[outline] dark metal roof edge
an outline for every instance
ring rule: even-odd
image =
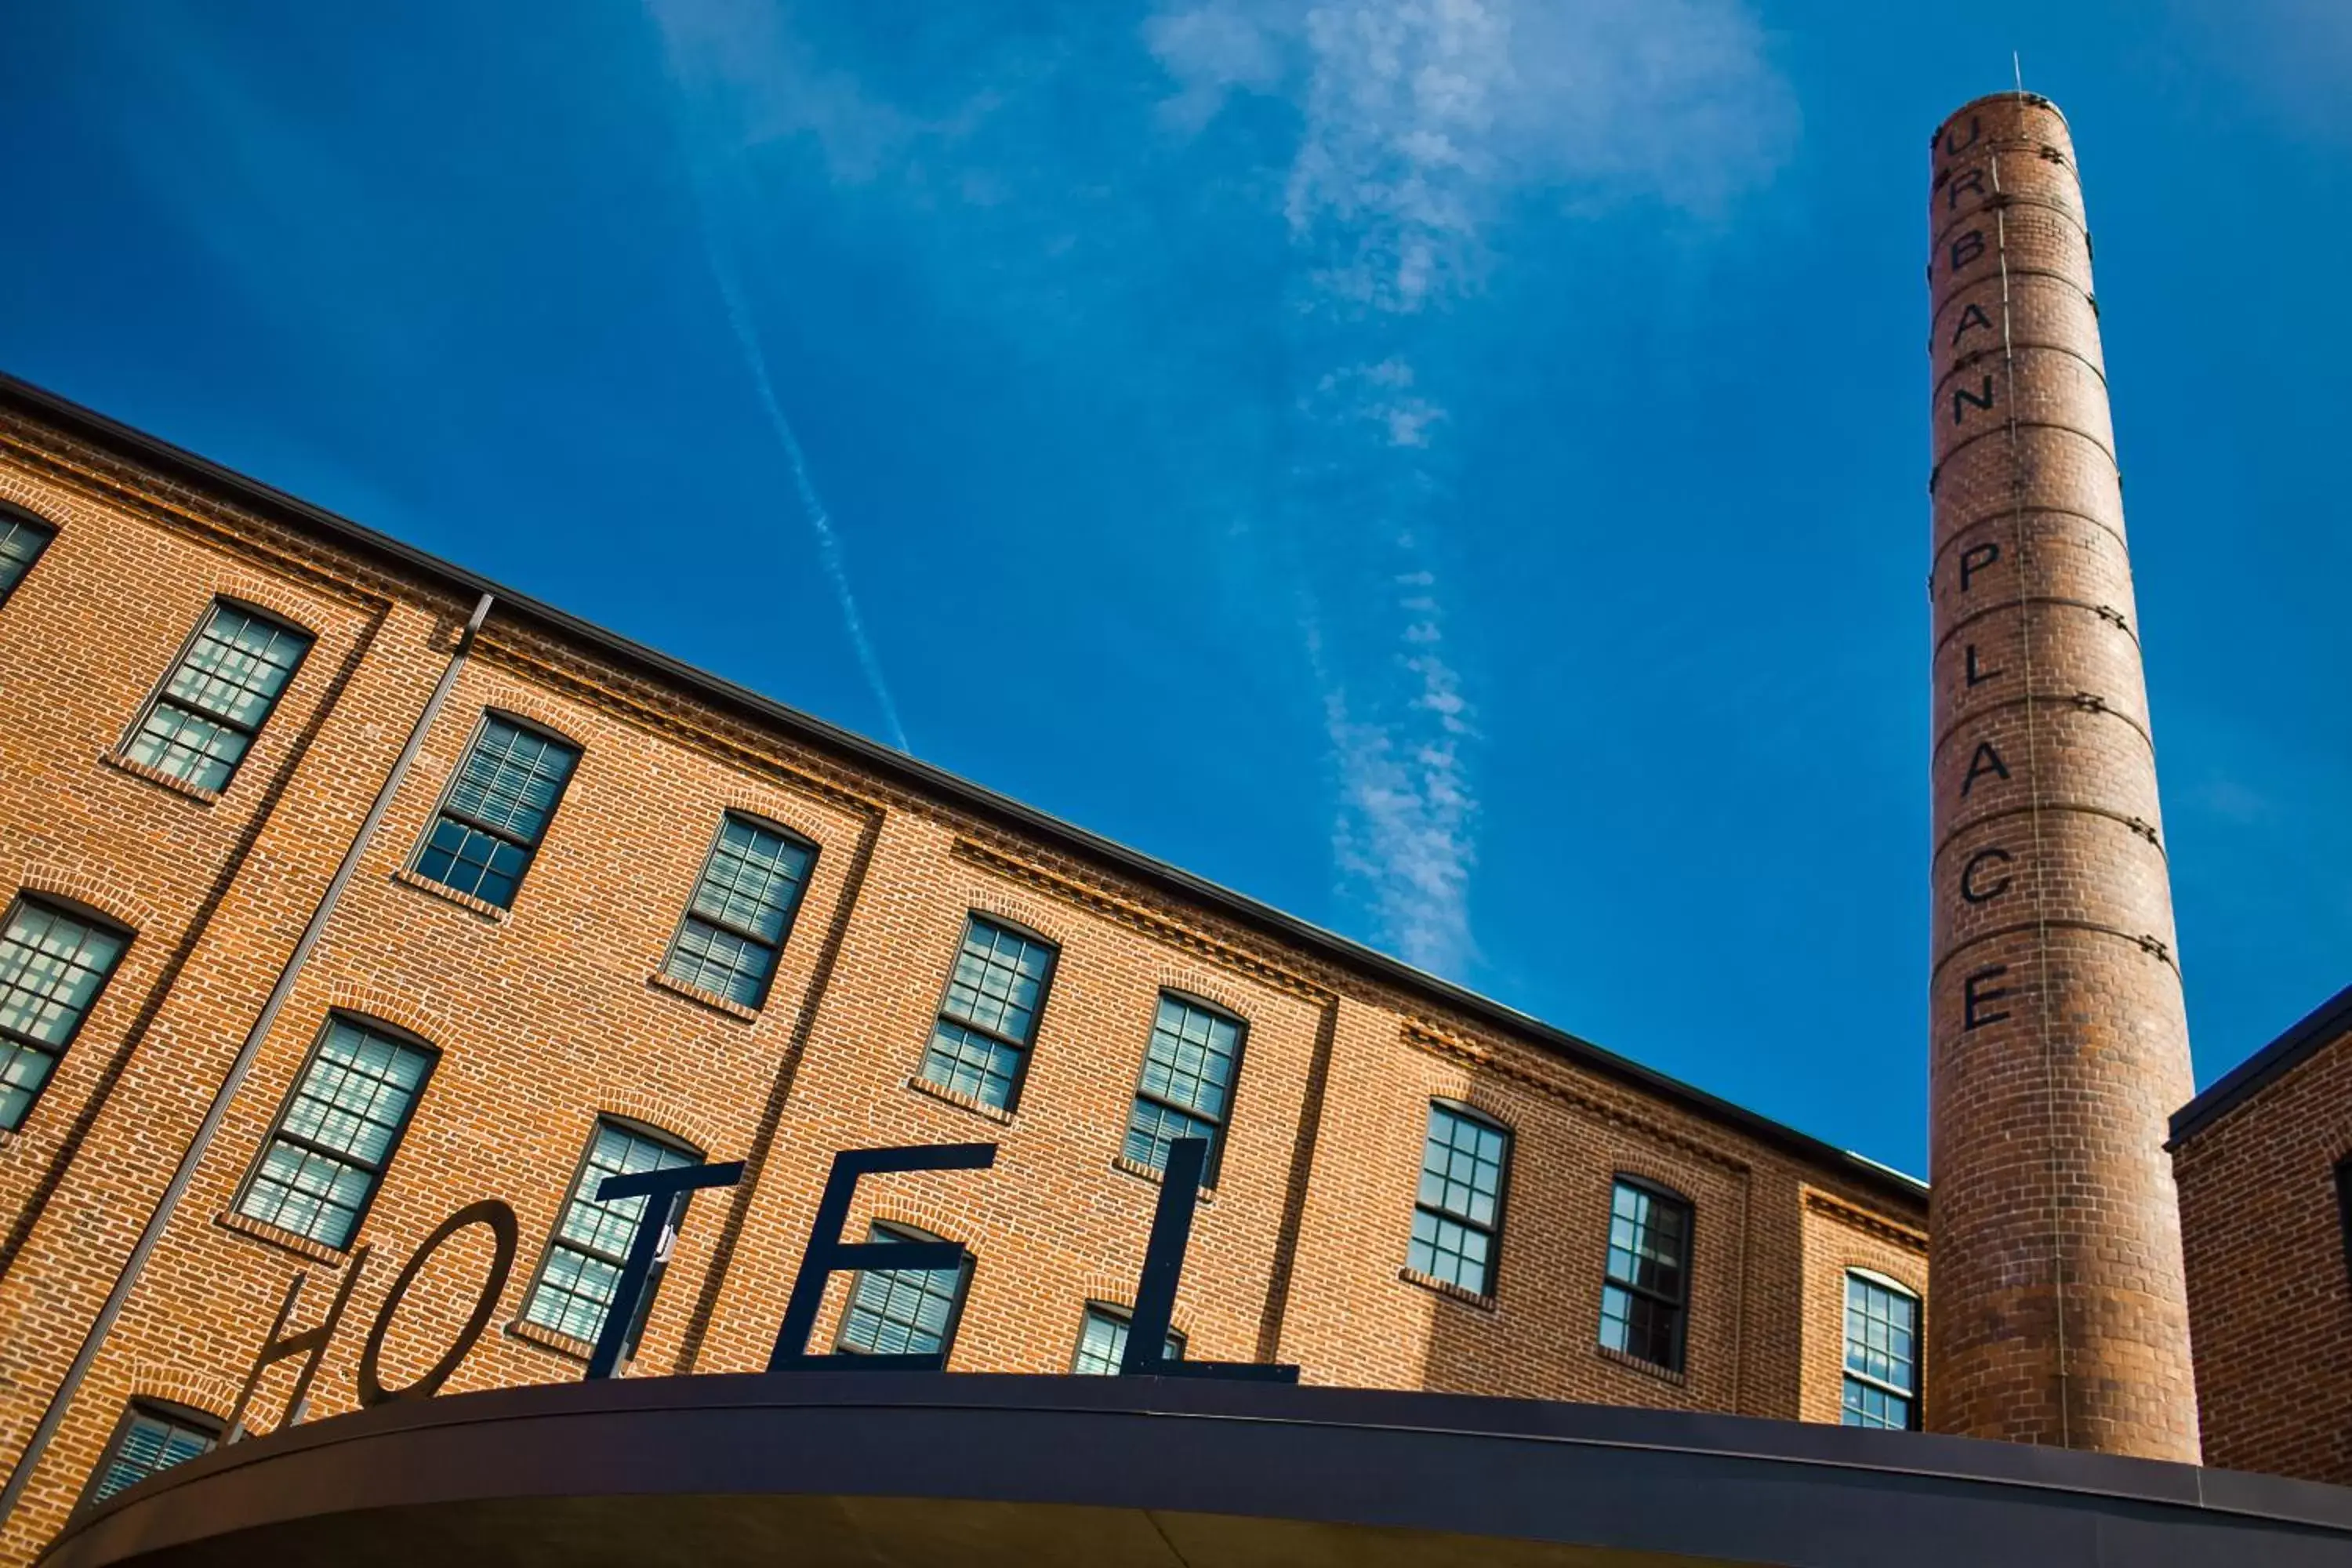
[[[2175,1148],[2250,1099],[2326,1045],[2352,1032],[2352,985],[2347,985],[2266,1046],[2225,1074],[2170,1117],[2168,1149]]]
[[[179,470],[228,492],[241,503],[275,512],[476,595],[490,592],[501,611],[523,614],[550,627],[852,758],[856,762],[1023,831],[1043,837],[1181,894],[1263,933],[1297,943],[1496,1026],[1812,1162],[1832,1166],[1858,1181],[1916,1202],[1928,1184],[1683,1082],[1438,976],[801,710],[607,629],[0,371],[0,391],[26,405],[48,422],[152,466]]]

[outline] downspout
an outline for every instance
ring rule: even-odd
[[[223,1122],[251,1067],[421,749],[425,736],[445,705],[492,605],[492,594],[480,596],[441,676],[241,1046],[104,1303],[0,1493],[0,1528],[12,1516],[47,1445],[51,1442]]]

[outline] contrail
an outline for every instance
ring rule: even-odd
[[[911,753],[911,747],[863,621],[848,577],[841,542],[828,510],[814,485],[803,450],[782,407],[740,287],[720,249],[705,210],[701,225],[704,249],[723,301],[728,320],[772,430],[786,458],[807,524],[815,536],[821,563],[840,610],[860,668],[881,710],[894,744],[899,751]]]
[[[722,247],[714,219],[706,170],[698,159],[687,120],[690,91],[667,28],[663,26],[670,82],[676,99],[673,125],[677,147],[688,172],[702,248],[723,303],[728,321],[772,431],[786,458],[806,522],[815,537],[821,564],[840,612],[860,668],[886,721],[892,742],[899,751],[911,754],[912,749],[851,589],[839,535],[810,475],[805,455],[782,406],[742,290]],[[666,23],[661,5],[649,6],[657,26]]]

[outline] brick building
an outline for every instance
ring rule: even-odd
[[[2216,1466],[2352,1485],[2352,988],[2346,989],[2219,1080],[2174,1116],[2170,1146],[2179,1182],[2206,1459]]]
[[[365,1333],[397,1272],[453,1210],[495,1196],[520,1216],[513,1267],[451,1391],[579,1379],[626,1236],[583,1184],[607,1172],[742,1160],[743,1181],[689,1204],[633,1348],[638,1373],[755,1370],[764,1365],[833,1153],[874,1145],[995,1142],[993,1169],[868,1179],[850,1226],[961,1243],[963,1269],[835,1280],[817,1342],[881,1352],[944,1344],[957,1371],[1100,1371],[1115,1361],[1171,1137],[1206,1136],[1213,1154],[1170,1336],[1188,1357],[1297,1363],[1306,1381],[1916,1426],[1927,1242],[1924,1187],[1327,933],[668,659],[18,383],[0,395],[0,1459],[17,1491],[0,1559],[25,1560],[76,1507],[216,1441],[297,1274],[310,1279],[285,1331],[316,1324],[352,1277],[351,1307],[308,1394],[312,1416],[352,1409]],[[383,1382],[409,1383],[457,1340],[494,1259],[479,1226],[431,1254],[380,1347]],[[299,1367],[289,1359],[263,1378],[248,1426],[278,1426]]]

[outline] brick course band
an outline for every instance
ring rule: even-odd
[[[1934,721],[1931,1003],[1932,1271],[1938,1291],[1927,1332],[1927,1424],[1942,1432],[2175,1460],[2200,1456],[2176,1195],[2162,1152],[2167,1113],[2192,1087],[2139,643],[2081,193],[2065,121],[2044,100],[2013,93],[1975,100],[1940,126],[1932,144],[1929,258]]]

